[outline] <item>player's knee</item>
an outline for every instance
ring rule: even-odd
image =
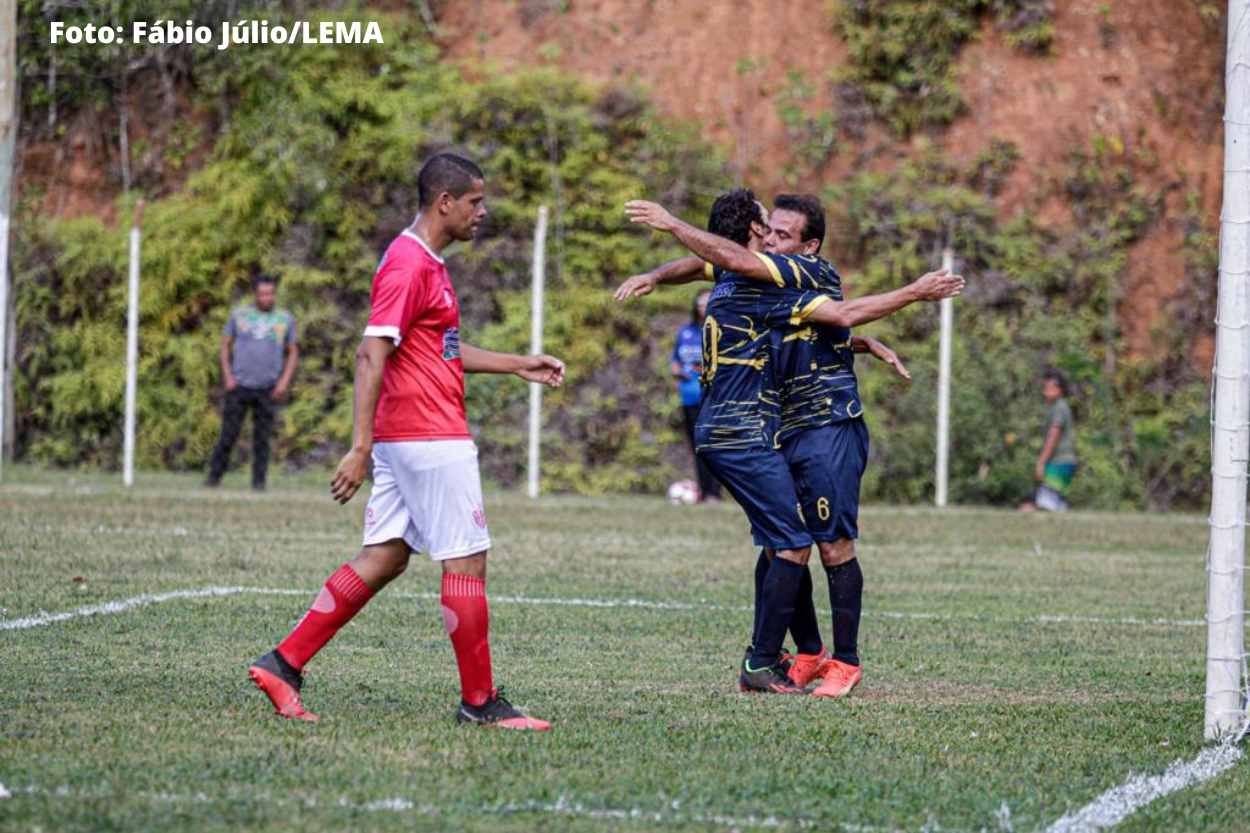
[[[776,550],[776,557],[801,565],[807,565],[810,557],[811,551],[810,547],[803,549],[780,549]]]
[[[824,566],[831,567],[845,563],[855,558],[855,543],[853,539],[840,539],[836,541],[819,543],[821,561]]]
[[[442,564],[444,573],[450,573],[468,575],[478,578],[485,579],[487,558],[488,551],[483,551],[464,557],[445,560]]]

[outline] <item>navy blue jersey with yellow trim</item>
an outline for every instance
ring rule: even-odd
[[[817,281],[809,272],[809,265],[797,263],[792,256],[759,255],[768,266],[774,283],[748,279],[736,273],[714,270],[716,284],[709,299],[703,333],[703,364],[704,398],[695,430],[696,450],[733,449],[771,446],[781,415],[781,398],[774,366],[777,356],[775,335],[801,326],[814,309],[831,298],[816,289]]]
[[[800,431],[852,419],[864,413],[854,372],[854,355],[851,349],[849,328],[824,325],[805,324],[788,330],[773,332],[774,367],[781,404],[778,429],[775,438],[778,444]],[[810,274],[816,278],[816,290],[836,301],[844,300],[840,277],[831,264],[819,257],[805,259]]]

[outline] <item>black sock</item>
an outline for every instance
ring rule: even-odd
[[[755,570],[754,618],[750,646],[751,650],[758,643],[761,614],[763,607],[764,581],[768,571],[770,560],[766,555],[764,550],[760,550]]]
[[[795,603],[801,583],[802,574],[806,567],[775,556],[770,562],[763,589],[760,623],[750,662],[752,669],[758,669],[775,664],[779,657],[785,634],[793,617]]]
[[[823,644],[820,633],[813,597],[813,583],[810,570],[804,566],[792,621],[790,625],[790,632],[795,641],[797,652],[803,654],[815,654],[821,651]]]
[[[861,613],[863,586],[863,575],[857,558],[833,567],[826,566],[833,624],[834,659],[853,665],[860,665],[857,647],[858,630]]]

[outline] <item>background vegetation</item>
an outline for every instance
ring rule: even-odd
[[[278,453],[293,467],[330,464],[350,435],[351,358],[366,312],[369,278],[387,241],[412,219],[418,164],[433,150],[457,146],[481,161],[488,174],[492,214],[478,244],[454,251],[450,265],[461,295],[466,340],[484,347],[525,351],[529,332],[528,268],[533,219],[539,203],[556,208],[550,241],[546,349],[569,361],[569,384],[547,398],[545,487],[586,492],[657,490],[686,468],[665,361],[692,290],[671,290],[630,306],[613,305],[607,290],[629,274],[679,253],[665,242],[625,227],[619,205],[631,196],[652,195],[690,219],[701,220],[712,195],[733,183],[718,153],[690,130],[659,118],[641,93],[627,87],[591,88],[548,69],[468,78],[441,63],[418,15],[385,17],[385,47],[203,51],[181,48],[52,53],[39,45],[44,6],[21,2],[23,78],[23,103],[28,135],[57,140],[72,113],[96,114],[119,149],[112,177],[126,188],[119,215],[142,193],[150,196],[143,255],[139,464],[181,470],[203,466],[217,432],[217,347],[221,325],[257,267],[283,275],[281,301],[300,319],[304,358],[282,425]],[[826,249],[856,294],[885,289],[930,268],[946,241],[956,248],[971,287],[957,307],[952,489],[958,501],[1012,503],[1027,494],[1041,427],[1036,378],[1051,363],[1073,376],[1082,462],[1074,500],[1085,506],[1196,506],[1206,492],[1206,381],[1194,373],[1184,342],[1188,328],[1210,322],[1215,283],[1214,240],[1194,207],[1183,218],[1193,293],[1172,311],[1175,325],[1157,336],[1176,346],[1158,363],[1125,359],[1116,313],[1127,247],[1162,216],[1162,198],[1139,185],[1140,174],[1159,165],[1147,150],[1095,135],[1075,148],[1055,188],[1074,210],[1070,227],[1042,228],[1027,217],[999,217],[992,200],[1018,155],[1012,145],[990,139],[976,163],[960,168],[929,149],[891,174],[863,173],[824,193],[834,222]],[[123,386],[125,227],[93,217],[65,221],[40,215],[38,193],[28,193],[17,226],[19,455],[49,465],[117,466]],[[900,135],[941,126],[956,116],[960,101],[951,68],[956,50],[989,20],[1021,47],[1042,54],[1050,47],[1050,3],[1044,0],[897,1],[836,5],[833,21],[852,49],[838,105],[806,126],[824,135],[847,126],[856,100]],[[896,501],[924,500],[931,492],[936,307],[926,307],[869,329],[897,346],[917,375],[905,389],[877,370],[861,372],[875,442],[866,495]],[[470,413],[490,479],[509,486],[522,477],[525,387],[512,379],[473,377],[468,388]],[[145,154],[114,105],[136,87],[169,91],[161,154]],[[150,0],[112,4],[118,21],[153,16]],[[232,17],[254,11],[282,18],[268,3],[233,3]],[[186,3],[186,17],[221,20],[222,9]],[[809,97],[801,78],[792,78],[780,99]],[[829,143],[800,147],[816,163]],[[195,170],[171,188],[171,172]]]

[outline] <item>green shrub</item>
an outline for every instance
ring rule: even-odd
[[[297,314],[303,357],[278,440],[278,453],[294,465],[332,462],[350,438],[353,355],[367,313],[370,278],[380,252],[416,213],[415,173],[428,152],[454,144],[479,159],[487,173],[491,216],[482,243],[452,250],[448,262],[463,303],[465,340],[490,348],[527,351],[529,266],[533,223],[538,204],[552,205],[555,219],[549,252],[547,349],[570,362],[568,384],[548,397],[548,488],[589,490],[657,489],[668,475],[664,452],[679,441],[666,419],[673,400],[664,369],[667,346],[649,316],[686,307],[679,298],[621,308],[611,302],[606,288],[676,250],[626,226],[620,205],[629,198],[651,195],[686,213],[701,211],[724,175],[716,156],[688,131],[664,125],[638,93],[618,88],[593,90],[550,72],[527,72],[469,82],[445,67],[422,34],[401,18],[387,18],[385,46],[241,51],[235,64],[217,69],[198,91],[204,102],[227,101],[232,115],[208,162],[178,194],[151,203],[144,228],[138,456],[140,466],[201,467],[217,434],[218,336],[231,305],[248,294],[248,278],[258,267],[282,275],[279,302]],[[27,205],[18,225],[16,285],[20,330],[19,442],[26,457],[54,464],[118,465],[123,387],[126,233],[93,219],[48,222]],[[525,386],[514,379],[470,378],[470,421],[481,433],[487,476],[511,484],[521,474]]]

